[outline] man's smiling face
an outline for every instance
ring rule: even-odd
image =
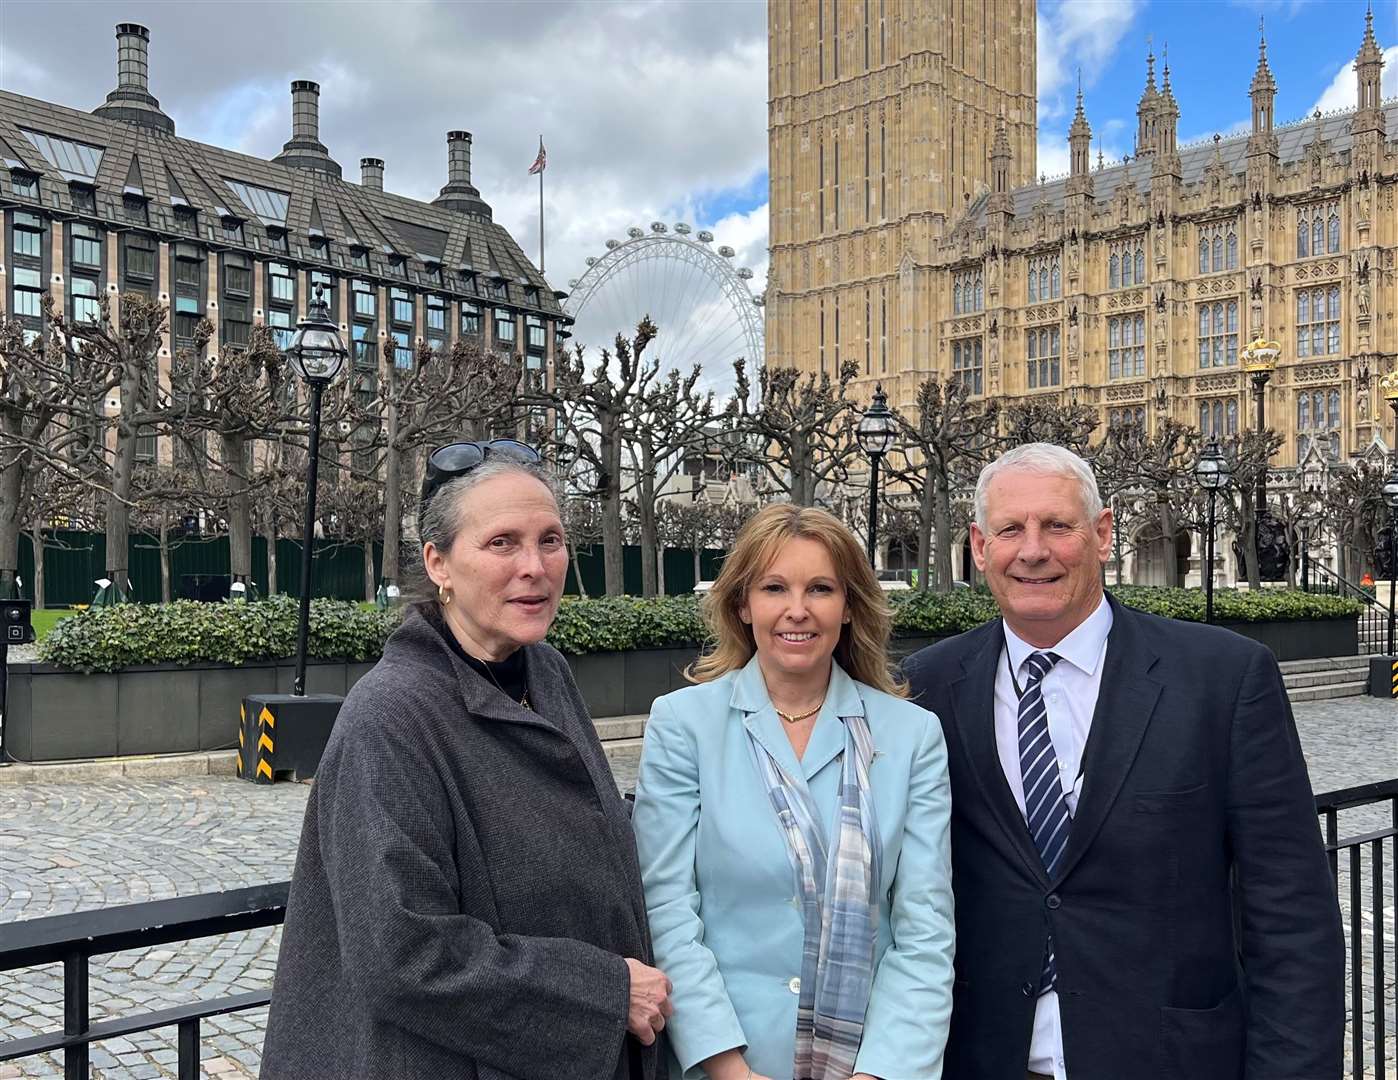
[[[971,525],[972,554],[1011,629],[1036,648],[1051,648],[1095,610],[1103,594],[1101,567],[1109,557],[1111,546],[1111,511],[1105,508],[1093,521],[1087,518],[1078,481],[1070,475],[1054,475],[1013,469],[995,475],[986,491],[986,529]]]

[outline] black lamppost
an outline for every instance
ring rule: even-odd
[[[1255,545],[1260,572],[1263,580],[1280,580],[1290,559],[1289,545],[1283,525],[1274,518],[1267,506],[1266,489],[1267,462],[1263,462],[1257,479],[1255,494]],[[1266,340],[1260,336],[1246,344],[1239,352],[1240,367],[1250,375],[1256,402],[1258,433],[1265,431],[1265,390],[1276,368],[1281,346],[1276,342]]]
[[[871,566],[876,568],[877,520],[879,489],[879,467],[882,458],[889,448],[897,428],[897,421],[887,404],[887,400],[880,383],[876,385],[872,403],[864,413],[857,427],[857,437],[861,447],[870,459],[871,468],[868,534],[868,550]]]
[[[1214,554],[1215,532],[1215,503],[1217,491],[1226,486],[1231,476],[1231,467],[1226,457],[1220,449],[1218,441],[1214,439],[1209,442],[1195,464],[1194,472],[1197,481],[1208,494],[1208,504],[1205,571],[1206,622],[1212,624],[1214,620]]]
[[[296,666],[293,694],[298,697],[304,696],[305,688],[310,602],[312,587],[313,550],[322,396],[325,386],[337,376],[348,355],[323,295],[323,288],[318,285],[306,316],[298,321],[297,328],[285,351],[286,359],[296,373],[310,385],[310,413],[309,456],[303,542]]]

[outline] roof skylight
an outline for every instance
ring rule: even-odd
[[[21,132],[35,147],[43,157],[69,181],[93,181],[99,169],[105,148],[82,143],[49,135],[20,127]]]
[[[241,181],[224,178],[230,188],[243,204],[247,206],[266,224],[285,225],[289,202],[289,194],[252,185]]]

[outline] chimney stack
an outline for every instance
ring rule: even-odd
[[[361,187],[383,191],[384,161],[378,158],[366,157],[361,159]]]
[[[118,88],[135,90],[144,93],[149,93],[148,76],[148,52],[150,33],[146,27],[131,22],[116,25],[116,33],[118,45]]]
[[[480,192],[471,184],[471,157],[472,135],[468,131],[456,130],[447,133],[448,158],[448,181],[433,204],[482,217],[489,221],[492,217],[492,210],[480,197]]]
[[[118,83],[116,89],[108,94],[105,103],[94,110],[94,114],[110,119],[146,126],[172,136],[175,130],[173,120],[161,111],[158,100],[149,93],[149,61],[148,57],[150,33],[145,26],[133,23],[123,23],[116,26]]]
[[[306,80],[299,80],[291,83],[292,99],[292,141],[306,141],[318,143],[318,101],[320,90],[318,83]]]
[[[319,141],[318,120],[320,87],[317,83],[307,80],[298,80],[291,83],[292,103],[292,137],[273,160],[290,167],[312,169],[328,173],[338,178],[342,175],[340,166],[328,154],[326,147]]]
[[[471,183],[471,163],[470,159],[472,140],[472,133],[457,130],[447,133],[448,155],[448,177],[449,185],[463,185],[469,187]]]

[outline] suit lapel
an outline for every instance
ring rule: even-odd
[[[1148,673],[1159,658],[1141,631],[1139,616],[1108,597],[1114,616],[1107,647],[1105,666],[1082,765],[1083,791],[1055,880],[1064,879],[1088,849],[1119,795],[1127,775],[1137,755],[1162,690],[1162,684]]]
[[[998,619],[986,630],[983,647],[964,662],[963,676],[950,687],[959,742],[968,758],[969,771],[980,788],[991,814],[1004,832],[1008,843],[1034,878],[1042,883],[1047,881],[1043,865],[1001,766],[995,735],[995,713],[994,684],[1004,642],[1003,623]]]

